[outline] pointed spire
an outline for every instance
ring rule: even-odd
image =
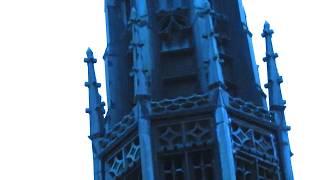
[[[267,63],[268,79],[268,83],[264,87],[268,88],[269,94],[269,102],[270,108],[271,110],[280,109],[284,109],[285,107],[285,102],[283,99],[280,85],[283,81],[282,77],[280,76],[279,75],[276,63],[275,61],[278,56],[278,54],[274,52],[272,42],[272,34],[274,33],[272,29],[270,29],[270,24],[266,21],[264,25],[264,27],[262,35],[265,39],[266,45],[266,56],[263,60]]]
[[[136,7],[132,7],[131,10],[130,17],[129,21],[130,19],[130,21],[138,19],[137,12],[135,8]]]
[[[152,131],[150,118],[150,102],[149,89],[148,72],[153,67],[154,53],[153,55],[152,31],[148,25],[148,9],[150,1],[146,0],[139,0],[132,4],[136,9],[133,8],[131,14],[131,19],[137,19],[134,21],[131,20],[132,24],[132,28],[133,50],[133,62],[132,73],[134,81],[134,96],[136,103],[134,108],[134,112],[136,119],[138,123],[138,135],[140,147],[140,153],[141,169],[142,179],[151,180],[157,179],[155,175],[154,161],[155,157],[153,156],[154,152],[152,145]]]
[[[130,16],[128,22],[130,28],[131,25],[131,28],[135,28],[132,26],[137,25],[138,25],[139,21],[139,20],[136,9],[134,8],[136,7],[132,7],[131,9]]]
[[[221,64],[224,61],[220,58],[217,41],[215,37],[215,29],[214,24],[212,19],[212,15],[214,11],[212,9],[209,2],[206,0],[201,1],[203,2],[198,2],[196,3],[201,3],[200,17],[204,20],[205,24],[206,24],[204,28],[205,34],[203,34],[203,38],[206,39],[208,47],[207,53],[208,63],[208,83],[209,89],[213,89],[217,87],[221,87],[224,88],[224,81],[222,69]]]
[[[133,65],[131,74],[134,78],[134,95],[136,100],[140,100],[138,99],[143,98],[149,97],[146,73],[147,72],[144,66],[144,52],[143,54],[144,43],[142,43],[142,38],[140,35],[140,31],[142,27],[140,26],[141,20],[137,15],[136,9],[133,7],[131,11],[130,22],[129,22],[131,26],[132,30],[132,38],[131,47],[133,51]]]
[[[94,58],[92,50],[89,47],[86,53],[88,57],[84,59],[85,64],[86,62],[88,66],[88,82],[85,83],[85,86],[88,87],[89,91],[89,108],[86,109],[86,113],[89,113],[90,117],[90,138],[94,138],[98,136],[101,136],[104,132],[104,115],[105,111],[104,108],[105,104],[106,103],[102,102],[101,97],[98,91],[98,88],[102,85],[96,81],[96,77],[94,68],[94,64],[98,61]]]
[[[265,22],[262,37],[264,37],[266,41],[266,56],[264,60],[267,64],[268,78],[268,82],[265,86],[269,92],[269,100],[270,110],[274,112],[274,121],[278,128],[278,136],[281,165],[283,169],[284,179],[289,180],[293,180],[293,174],[291,162],[291,155],[292,155],[289,143],[288,132],[289,129],[286,123],[284,112],[285,108],[285,102],[283,99],[280,85],[283,81],[282,77],[278,74],[277,66],[275,61],[278,56],[273,50],[272,39],[273,30],[270,29],[270,24],[267,22]]]
[[[86,52],[87,58],[89,58],[93,59],[94,58],[93,53],[90,47],[89,46]]]

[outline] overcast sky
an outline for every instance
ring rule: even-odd
[[[99,62],[96,67],[99,82],[104,82],[103,63],[102,57],[106,44],[103,0],[0,0],[0,131],[0,180],[88,180],[93,178],[91,147],[90,142],[87,137],[89,133],[89,121],[84,109],[88,106],[87,99],[87,90],[83,85],[87,78],[87,70],[83,60],[87,46],[91,47]],[[316,0],[243,0],[247,11],[247,17],[250,30],[254,34],[253,38],[257,63],[260,65],[261,83],[266,83],[265,63],[261,62],[264,55],[264,42],[260,35],[262,31],[264,21],[268,20],[275,32],[273,40],[275,49],[279,54],[278,65],[280,73],[284,79],[282,86],[284,96],[287,101],[286,115],[288,124],[292,127],[290,134],[292,149],[294,154],[293,161],[295,176],[297,180],[306,180],[320,178],[317,166],[320,161],[319,154],[320,150],[319,141],[320,133],[318,107],[320,90],[319,85],[320,71],[318,66],[320,49],[318,44],[320,40],[319,9],[320,2]],[[104,84],[100,92],[105,100],[105,89]]]

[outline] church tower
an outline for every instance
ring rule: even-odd
[[[105,0],[105,9],[107,32],[107,47],[104,57],[106,74],[107,104],[107,114],[98,91],[100,85],[96,79],[94,68],[95,59],[92,51],[88,48],[86,61],[88,68],[88,81],[85,85],[89,88],[89,107],[87,111],[90,117],[90,138],[92,142],[95,180],[247,180],[294,180],[291,165],[291,152],[288,139],[288,128],[284,117],[285,103],[282,97],[280,86],[282,79],[278,72],[275,60],[277,56],[272,47],[272,30],[266,21],[262,35],[266,40],[266,56],[263,60],[267,63],[268,83],[264,86],[268,89],[269,107],[266,102],[266,96],[262,90],[252,45],[251,34],[247,25],[245,12],[241,0]]]

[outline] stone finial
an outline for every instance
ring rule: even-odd
[[[94,66],[95,61],[96,63],[96,59],[94,58],[92,50],[89,47],[86,52],[87,57],[84,61],[87,63],[88,69],[88,80],[85,84],[86,88],[87,86],[89,90],[89,108],[86,109],[86,113],[88,113],[90,117],[90,137],[93,138],[97,137],[102,135],[104,130],[104,116],[105,112],[104,108],[105,104],[102,100],[100,95],[98,91],[98,89],[101,85],[101,84],[97,82],[96,77]]]
[[[275,61],[279,54],[275,53],[274,53],[272,41],[272,34],[275,32],[270,28],[270,24],[266,21],[264,25],[264,27],[262,35],[265,39],[266,47],[266,56],[263,60],[267,63],[268,78],[268,82],[265,86],[265,88],[267,88],[269,92],[269,102],[270,108],[271,110],[280,109],[284,109],[285,105],[285,101],[284,101],[282,96],[280,84],[283,82],[282,76],[279,75],[277,67],[276,61]]]

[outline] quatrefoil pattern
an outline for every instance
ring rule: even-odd
[[[118,123],[102,137],[98,139],[96,139],[97,142],[95,148],[95,152],[99,155],[104,152],[104,150],[116,143],[127,133],[132,129],[137,126],[137,122],[134,117],[132,111],[131,113],[123,117],[119,123]]]
[[[266,132],[261,132],[257,129],[245,127],[241,126],[237,124],[233,124],[232,127],[232,138],[234,147],[236,152],[239,151],[246,152],[251,154],[254,156],[258,156],[269,161],[278,161],[278,159],[275,146],[275,140],[271,134]]]
[[[109,173],[113,175],[114,176],[119,176],[124,168],[124,160],[122,159],[117,158],[119,157],[115,157],[113,161],[112,165],[109,171]]]
[[[168,126],[159,126],[158,129],[159,136],[158,139],[159,151],[170,151],[176,149],[186,148],[194,146],[204,146],[213,142],[212,133],[212,127],[210,122],[212,121],[208,120],[202,120],[200,121],[182,122],[178,123]]]
[[[236,127],[232,133],[233,139],[233,140],[236,145],[241,147],[246,146],[252,147],[250,143],[252,139],[252,130],[248,129],[246,130],[242,128],[238,127],[237,128]]]
[[[107,161],[110,168],[108,173],[113,177],[119,177],[130,169],[133,168],[137,161],[138,162],[140,159],[140,148],[138,140],[138,138],[136,138],[133,140],[128,144],[124,146],[115,153],[114,154],[110,156],[109,160]]]
[[[140,146],[136,144],[133,141],[126,156],[127,162],[128,160],[128,165],[131,166],[135,163],[134,162],[138,161],[140,157]]]

